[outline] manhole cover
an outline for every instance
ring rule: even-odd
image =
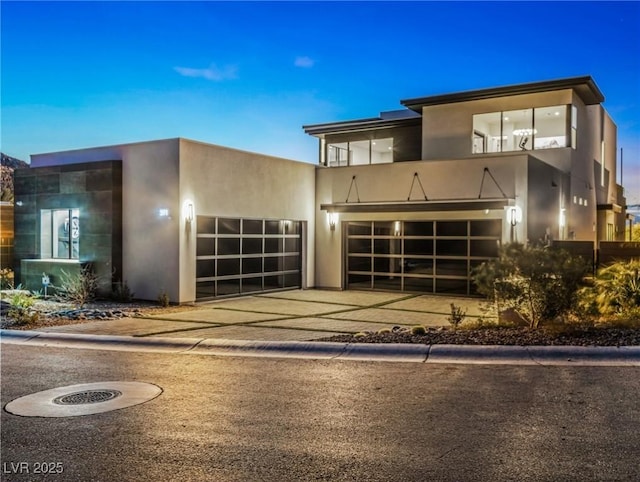
[[[122,395],[122,392],[115,390],[88,390],[57,397],[53,399],[53,403],[61,405],[77,405],[99,403],[111,400]]]
[[[100,382],[55,388],[39,392],[12,400],[5,407],[6,411],[15,415],[41,417],[67,417],[103,413],[144,403],[153,399],[162,393],[162,389],[154,384],[138,382]]]

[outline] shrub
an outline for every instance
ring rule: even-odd
[[[99,283],[99,279],[92,269],[91,265],[83,265],[79,273],[71,274],[61,269],[60,286],[56,286],[56,296],[66,301],[68,301],[81,308],[87,303],[95,299]]]
[[[22,292],[15,292],[9,298],[9,303],[11,304],[11,308],[7,312],[8,317],[12,319],[17,325],[22,325],[35,322],[39,319],[39,313],[31,309],[35,303],[35,301],[29,294]]]
[[[426,330],[424,326],[418,325],[417,326],[413,326],[411,329],[411,334],[414,335],[424,335],[426,334]]]
[[[466,310],[462,310],[462,308],[458,306],[453,303],[450,303],[451,312],[447,319],[452,326],[456,329],[459,326],[466,316]]]
[[[157,300],[159,305],[163,307],[168,307],[170,304],[170,300],[168,294],[164,291],[163,291],[158,295]]]
[[[530,328],[537,328],[541,323],[566,316],[577,303],[577,292],[590,268],[582,258],[571,256],[567,251],[535,247],[529,247],[516,243],[512,243],[500,248],[498,259],[486,262],[475,269],[472,275],[479,293],[493,300],[499,315],[505,309],[515,309],[529,324]]]
[[[130,289],[126,281],[121,281],[114,283],[112,293],[112,298],[117,301],[127,303],[132,302],[134,294]]]
[[[596,315],[637,318],[640,313],[640,260],[635,260],[617,262],[599,270],[593,281],[593,287],[580,290],[580,304],[583,311]]]

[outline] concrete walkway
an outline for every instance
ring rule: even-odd
[[[141,318],[127,318],[51,327],[40,330],[46,332],[145,337],[217,339],[269,341],[311,341],[341,334],[352,334],[368,331],[375,331],[396,326],[407,327],[418,325],[429,326],[447,326],[452,303],[467,311],[467,318],[476,318],[482,315],[482,301],[477,299],[379,292],[313,290],[297,290],[217,301],[198,305],[192,310]]]
[[[335,343],[314,341],[334,335],[373,331],[396,326],[446,326],[452,303],[465,310],[468,319],[483,316],[483,303],[476,299],[374,292],[305,290],[259,295],[201,304],[189,310],[158,316],[100,321],[46,328],[36,331],[0,330],[1,343],[31,346],[225,356],[249,356],[434,363],[541,365],[640,366],[640,347],[502,346]]]

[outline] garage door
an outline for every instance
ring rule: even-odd
[[[196,300],[295,288],[301,287],[301,222],[289,220],[251,219],[198,216],[197,222],[196,275]]]
[[[470,271],[485,260],[497,257],[502,230],[502,222],[499,218],[490,220],[422,221],[372,221],[346,222],[346,284],[349,289],[393,290],[415,292],[469,294],[473,294]]]

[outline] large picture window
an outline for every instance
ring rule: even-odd
[[[80,215],[78,209],[54,209],[52,210],[41,210],[41,258],[75,259],[79,259],[80,227]]]
[[[508,152],[560,148],[575,146],[575,109],[564,105],[477,114],[473,116],[472,153]]]
[[[328,167],[336,167],[352,165],[365,165],[372,164],[389,163],[393,162],[393,138],[383,138],[385,139],[362,140],[327,144],[326,158]]]

